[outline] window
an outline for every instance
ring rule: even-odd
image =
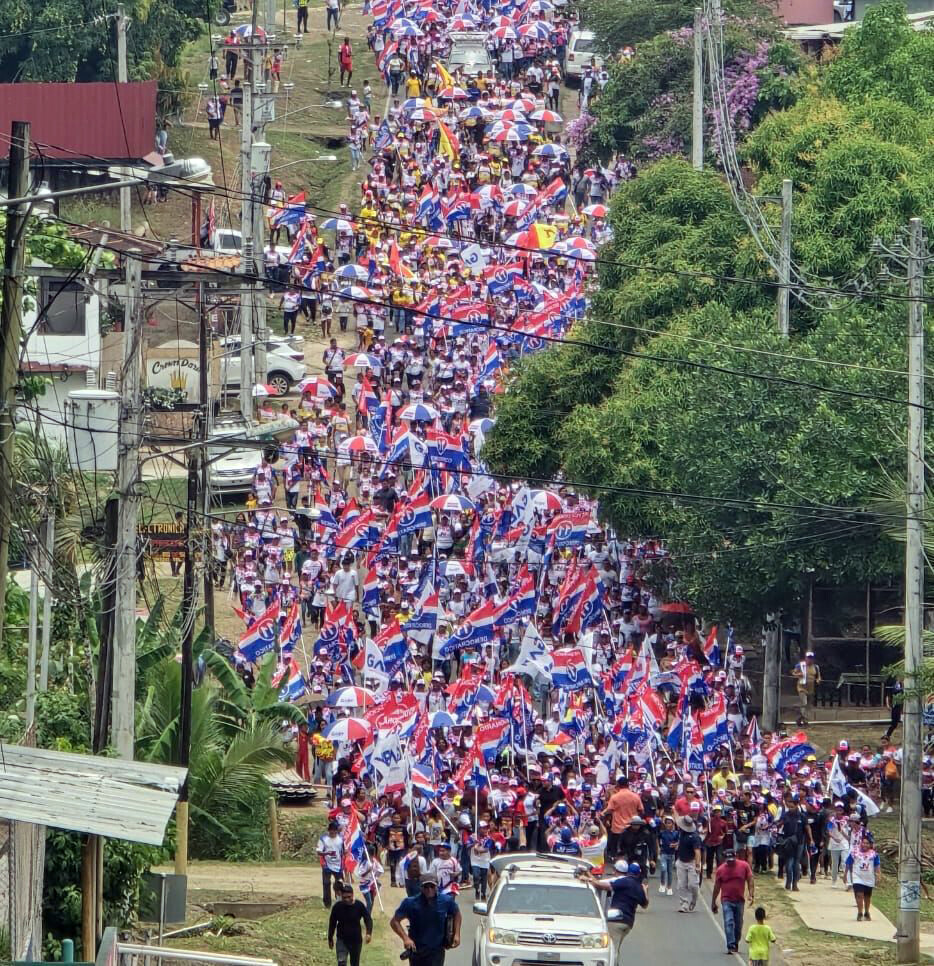
[[[599,910],[592,892],[587,888],[546,885],[538,886],[530,884],[507,884],[501,891],[494,911],[498,914],[553,915],[599,917]]]
[[[84,336],[86,332],[86,306],[84,289],[80,284],[72,282],[62,286],[62,280],[50,278],[42,278],[39,293],[39,308],[43,318],[35,330],[43,335],[64,336]]]
[[[585,38],[581,37],[575,42],[573,48],[575,53],[590,53],[594,51],[595,47],[595,40],[592,38]]]

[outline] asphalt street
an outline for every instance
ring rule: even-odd
[[[695,911],[689,914],[678,913],[677,896],[669,897],[658,894],[658,878],[653,878],[648,883],[649,908],[638,912],[634,928],[622,944],[622,963],[626,966],[633,964],[655,964],[663,966],[685,961],[686,954],[693,966],[709,966],[746,962],[746,945],[741,942],[740,955],[727,957],[720,913],[715,917],[710,910],[710,889],[705,886]],[[475,932],[480,920],[472,911],[474,898],[472,889],[460,894],[459,903],[463,919],[460,948],[447,952],[445,966],[470,966]],[[751,920],[752,911],[747,904],[747,920],[744,924],[744,933]]]

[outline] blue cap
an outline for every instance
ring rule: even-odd
[[[631,863],[628,867],[629,874],[637,875],[641,873],[641,868],[639,864],[635,863]]]
[[[562,828],[560,835],[561,841],[565,843],[572,841],[572,830],[569,828]]]

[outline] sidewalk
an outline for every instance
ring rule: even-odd
[[[857,922],[855,902],[852,891],[846,891],[840,882],[834,889],[829,881],[819,879],[815,885],[803,884],[800,892],[790,892],[786,893],[804,924],[809,928],[867,940],[894,943],[896,928],[879,910],[873,907],[871,921]],[[934,956],[934,935],[922,933],[921,948],[924,953]]]

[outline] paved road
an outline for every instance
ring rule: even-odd
[[[746,963],[745,944],[740,945],[742,956],[726,957],[720,916],[714,917],[709,908],[710,892],[705,888],[694,914],[677,913],[677,898],[658,895],[658,878],[649,881],[649,909],[639,911],[634,928],[622,945],[623,966],[649,965],[662,966],[688,961],[694,966],[727,966],[731,963]],[[474,935],[479,919],[472,913],[473,891],[461,892],[460,903],[463,918],[461,947],[446,954],[445,966],[470,966]]]

